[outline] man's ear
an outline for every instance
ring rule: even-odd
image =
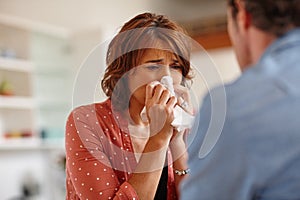
[[[245,31],[247,31],[250,27],[252,22],[251,21],[251,17],[250,13],[246,11],[244,2],[239,1],[235,2],[237,3],[238,9],[239,11],[237,15],[237,19],[240,30]]]

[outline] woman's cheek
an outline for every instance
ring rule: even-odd
[[[180,72],[173,72],[175,73],[171,73],[173,74],[171,75],[173,80],[173,84],[176,85],[180,85],[182,81],[183,76],[182,75]]]
[[[141,86],[134,91],[132,95],[134,95],[135,98],[139,100],[138,101],[142,103],[145,102],[146,90],[146,85],[142,85],[144,86]]]

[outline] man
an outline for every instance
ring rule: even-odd
[[[205,137],[210,124],[213,110],[218,108],[217,104],[222,104],[221,100],[212,100],[209,95],[205,99],[201,109],[197,123],[193,131],[196,135],[189,149],[189,165],[191,173],[181,186],[181,199],[188,200],[227,200],[267,199],[274,200],[300,199],[300,0],[228,0],[228,29],[237,58],[242,71],[242,76],[232,84],[225,86],[226,96],[226,114],[224,125],[214,146],[208,154],[202,157],[199,154],[201,146],[205,144]],[[217,88],[211,93],[218,93],[221,88]]]

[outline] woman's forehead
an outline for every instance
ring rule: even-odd
[[[153,60],[165,58],[176,60],[176,56],[175,55],[172,51],[163,49],[147,49],[143,54],[142,58],[141,59],[142,62],[145,61],[149,60]]]
[[[162,38],[150,37],[152,38],[147,38],[147,40],[146,41],[144,37],[143,41],[138,45],[142,48],[145,48],[151,50],[164,50],[172,52],[174,52],[174,46],[176,46],[172,41],[166,40],[160,39]]]

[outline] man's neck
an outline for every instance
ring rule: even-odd
[[[250,65],[256,64],[261,58],[263,54],[264,54],[266,50],[277,38],[276,36],[269,34],[254,27],[250,30],[249,35],[250,54],[251,56],[251,63]]]

